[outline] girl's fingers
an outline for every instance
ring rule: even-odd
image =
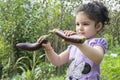
[[[41,43],[44,39],[44,37],[42,36],[36,41],[39,43]]]
[[[66,30],[65,29],[64,33],[67,37],[68,36],[75,34],[75,32],[74,31]]]

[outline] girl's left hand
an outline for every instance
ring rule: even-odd
[[[69,37],[70,36],[76,34],[76,32],[69,30],[64,30],[64,34]],[[75,43],[67,41],[64,39],[62,39],[63,42],[67,42],[66,43],[75,45]]]
[[[70,35],[76,34],[76,32],[69,30],[64,30],[64,34],[67,36],[72,36]]]
[[[77,36],[76,32],[70,30],[66,30],[64,32],[65,35],[69,37],[70,36],[74,38],[76,37],[76,39],[80,38]],[[62,41],[74,45],[78,46],[79,44],[82,44],[84,42],[84,39],[83,39],[83,42],[82,42],[82,38],[86,38],[84,36],[81,36],[81,43],[78,43],[78,42],[70,42],[70,41],[67,41],[64,39]],[[72,35],[74,35],[72,36]],[[76,35],[75,34],[76,34]],[[73,36],[74,36],[74,37]],[[74,40],[74,39],[73,40]]]

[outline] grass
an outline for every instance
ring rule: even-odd
[[[65,77],[61,76],[55,76],[57,77],[53,77],[48,80],[65,80]]]

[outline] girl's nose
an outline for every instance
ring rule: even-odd
[[[79,29],[81,32],[83,29],[83,28],[80,24]]]

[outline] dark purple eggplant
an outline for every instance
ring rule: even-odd
[[[74,34],[70,36],[66,36],[64,33],[64,31],[57,29],[52,29],[54,30],[50,32],[53,32],[58,36],[66,41],[72,42],[75,43],[84,43],[84,42],[86,39],[84,36],[76,34]]]
[[[32,51],[37,50],[41,48],[42,48],[42,43],[46,43],[49,42],[45,39],[44,38],[41,42],[31,43],[20,43],[16,44],[16,47],[22,49],[23,50]],[[47,37],[49,36],[45,36],[45,38]]]
[[[31,51],[36,50],[42,46],[38,43],[19,43],[15,45],[17,46],[16,47],[21,49]]]

